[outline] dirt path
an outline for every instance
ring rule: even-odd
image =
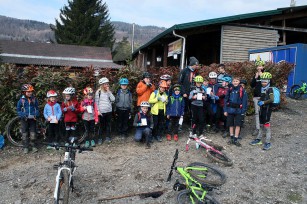
[[[250,134],[254,123],[252,116],[246,118],[246,123],[243,133],[242,147],[227,145],[227,140],[222,138],[220,133],[206,135],[215,142],[225,146],[227,155],[234,160],[234,164],[231,168],[214,163],[204,157],[202,153],[191,145],[189,152],[184,152],[188,126],[185,127],[178,143],[164,141],[160,143],[154,143],[151,149],[145,149],[144,145],[136,144],[131,136],[124,142],[116,138],[111,145],[104,144],[95,148],[93,152],[86,152],[77,155],[76,161],[79,166],[75,174],[75,184],[76,190],[72,195],[72,203],[131,203],[135,204],[142,203],[159,204],[174,203],[178,192],[172,190],[172,186],[179,176],[175,171],[171,182],[165,183],[176,147],[180,152],[178,165],[185,165],[192,162],[200,162],[209,163],[218,167],[227,175],[227,182],[219,189],[212,192],[213,196],[222,203],[228,204],[243,203],[270,203],[274,204],[307,203],[307,134],[307,100],[294,101],[289,99],[289,105],[282,110],[272,113],[272,150],[264,151],[259,147],[255,147],[248,144],[253,138]],[[27,203],[31,204],[42,203],[53,203],[53,194],[56,172],[52,167],[59,161],[60,153],[52,150],[48,152],[42,148],[38,154],[23,155],[20,148],[8,146],[0,154],[0,188],[1,196],[0,203]],[[102,202],[97,201],[101,198],[157,190],[164,190],[164,194],[157,198],[149,198],[143,199],[138,196]]]

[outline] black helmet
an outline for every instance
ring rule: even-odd
[[[146,78],[151,78],[151,74],[148,72],[144,72],[143,75],[143,79]]]
[[[245,79],[241,79],[240,81],[240,85],[241,84],[247,85],[247,81]]]

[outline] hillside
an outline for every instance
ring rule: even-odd
[[[22,20],[14,18],[3,16],[0,15],[0,39],[26,41],[43,42],[54,41],[54,32],[50,29],[50,25],[46,23],[30,20]],[[163,27],[151,26],[145,26],[135,25],[135,33],[134,37],[135,45],[139,46],[144,44],[160,33],[167,29]],[[132,24],[127,23],[123,22],[113,21],[113,24],[115,28],[115,34],[116,42],[121,41],[123,37],[127,37],[130,42],[132,38]]]

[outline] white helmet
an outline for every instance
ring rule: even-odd
[[[209,74],[209,78],[217,78],[217,73],[215,72],[210,72]]]
[[[57,93],[53,90],[49,90],[47,93],[47,98],[52,97],[56,97],[57,95]]]
[[[65,88],[65,90],[63,92],[63,94],[72,94],[70,95],[75,94],[75,88],[71,87],[69,87]]]
[[[109,82],[108,78],[104,77],[99,80],[99,84],[109,83]]]
[[[140,104],[141,107],[150,107],[150,106],[149,102],[145,101],[142,101]]]

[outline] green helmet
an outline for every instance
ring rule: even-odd
[[[256,60],[255,63],[256,66],[264,66],[265,65],[265,61],[261,60]]]
[[[203,83],[204,80],[202,76],[196,76],[194,79],[195,82],[199,83]]]
[[[271,73],[267,72],[263,72],[265,73],[262,73],[260,78],[263,79],[267,80],[265,79],[271,79],[272,77]]]

